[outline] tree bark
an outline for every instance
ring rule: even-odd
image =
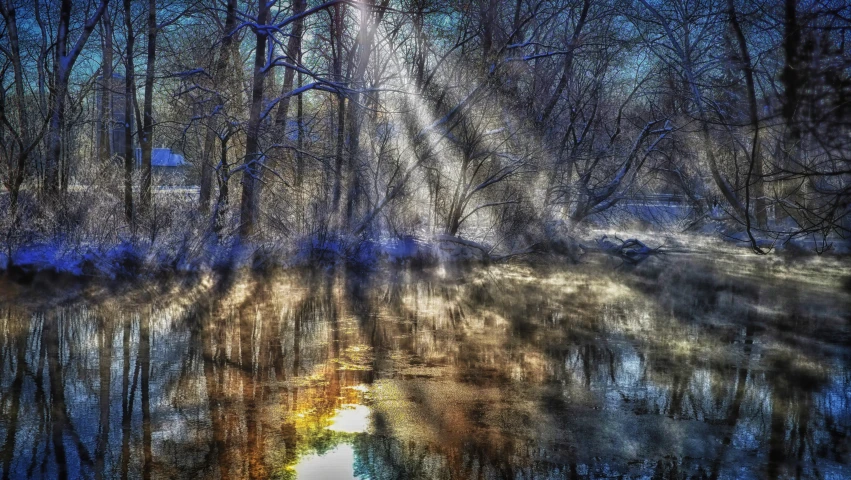
[[[294,180],[294,192],[296,196],[297,214],[297,224],[300,229],[304,227],[305,223],[305,201],[303,185],[304,181],[305,164],[304,159],[304,113],[303,98],[300,94],[295,101],[297,101],[296,112],[297,134],[295,179]],[[298,72],[298,87],[303,86],[303,72]],[[299,64],[302,60],[302,52],[299,50]]]
[[[101,162],[105,164],[108,162],[112,154],[112,149],[111,134],[113,126],[113,90],[114,86],[113,77],[113,35],[111,19],[106,13],[101,20],[103,41],[102,46],[102,69],[101,96],[99,116],[100,117],[99,128],[98,154]]]
[[[291,68],[286,68],[284,76],[284,80],[281,92],[283,98],[280,102],[275,118],[275,123],[278,128],[281,135],[286,135],[286,125],[289,109],[291,97],[286,95],[293,90],[294,79],[296,71]],[[300,18],[293,23],[292,30],[288,41],[286,54],[289,61],[296,65],[300,64],[303,29],[303,18]],[[306,5],[305,0],[294,0],[292,3],[293,15],[300,15],[305,11]]]
[[[155,74],[157,26],[156,13],[156,0],[149,0],[148,9],[147,62],[144,89],[143,112],[143,120],[142,133],[140,137],[140,144],[142,152],[142,174],[140,192],[139,215],[147,215],[151,207],[152,193],[152,177],[153,121],[152,112],[153,90]]]
[[[342,192],[345,132],[345,96],[341,93],[337,93],[337,116],[334,171],[334,180],[332,198],[331,215],[339,227],[340,221],[340,205]],[[333,70],[334,80],[343,83],[342,64],[343,47],[342,43],[343,9],[339,4],[334,7],[335,11],[331,29],[331,36],[333,55]]]
[[[260,28],[255,28],[256,44],[251,100],[246,136],[246,151],[243,162],[242,181],[242,194],[240,208],[240,220],[239,235],[244,239],[255,235],[258,221],[260,178],[263,160],[259,145],[260,128],[264,87],[266,59],[266,50],[268,38],[267,30]],[[259,0],[258,25],[264,27],[267,23],[270,15],[269,6],[264,0]]]
[[[124,125],[124,193],[125,219],[130,226],[132,231],[135,231],[135,220],[133,200],[133,172],[135,159],[133,149],[132,113],[135,95],[134,86],[135,67],[133,62],[135,38],[132,22],[131,0],[123,0],[124,16],[127,37],[126,42],[124,105],[123,121]]]
[[[212,188],[213,162],[217,134],[212,117],[208,122],[207,128],[205,134],[205,138],[203,150],[203,157],[201,162],[201,166],[199,186],[199,210],[205,214],[209,213]]]
[[[485,4],[482,13],[482,53],[483,59],[485,66],[489,63],[493,48],[493,41],[497,12],[498,0],[485,0]]]
[[[213,233],[218,240],[224,227],[225,219],[229,206],[229,194],[230,166],[228,162],[228,143],[234,132],[230,131],[221,138],[219,167],[217,170],[217,179],[219,190],[212,216]]]
[[[799,106],[799,89],[802,81],[801,76],[798,50],[801,42],[801,32],[798,23],[797,0],[785,0],[784,4],[783,45],[785,63],[781,76],[784,89],[782,99],[782,113],[785,126],[785,130],[781,144],[782,151],[779,159],[782,169],[787,170],[797,163],[799,143],[801,138],[801,131],[797,119],[797,113]],[[782,198],[790,200],[793,204],[798,203],[798,197],[792,181],[785,179],[780,180],[779,194]],[[775,220],[780,221],[785,219],[788,215],[784,208],[775,208]]]

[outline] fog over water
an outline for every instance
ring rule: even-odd
[[[153,281],[120,288],[106,284],[0,284],[0,468],[3,478],[516,478],[594,478],[626,476],[649,478],[847,478],[851,473],[851,298],[847,285],[847,266],[823,259],[788,264],[777,258],[726,255],[715,257],[674,256],[627,271],[597,260],[570,267],[495,266],[445,270],[390,270],[366,274],[347,271],[292,271],[268,275]]]

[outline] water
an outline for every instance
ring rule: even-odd
[[[0,282],[0,470],[5,478],[456,478],[678,478],[851,477],[851,319],[846,267],[816,260],[790,267],[780,260],[729,256],[722,259],[671,259],[628,273],[606,264],[541,268],[505,266],[461,271],[400,271],[360,275],[348,272],[294,272],[262,278],[216,278],[126,286],[39,283],[28,288]]]

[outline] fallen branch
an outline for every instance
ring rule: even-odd
[[[439,234],[434,236],[434,239],[440,242],[446,242],[455,243],[463,246],[472,248],[480,250],[486,257],[489,251],[488,248],[481,244],[468,240],[460,238],[456,236],[445,234]]]
[[[642,262],[653,255],[665,253],[662,249],[664,245],[654,248],[649,247],[639,240],[635,239],[628,239],[624,241],[616,237],[614,238],[619,244],[612,241],[605,235],[596,241],[597,245],[603,252],[621,259],[625,264],[636,265]]]

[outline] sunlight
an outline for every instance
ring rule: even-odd
[[[369,407],[357,404],[343,404],[340,409],[336,412],[335,416],[330,419],[331,423],[326,429],[336,432],[345,433],[364,433],[369,430],[370,424],[371,411]]]
[[[348,444],[341,444],[326,452],[319,454],[313,454],[306,456],[297,464],[291,468],[295,471],[297,479],[356,479],[354,470],[355,454],[353,447]]]

